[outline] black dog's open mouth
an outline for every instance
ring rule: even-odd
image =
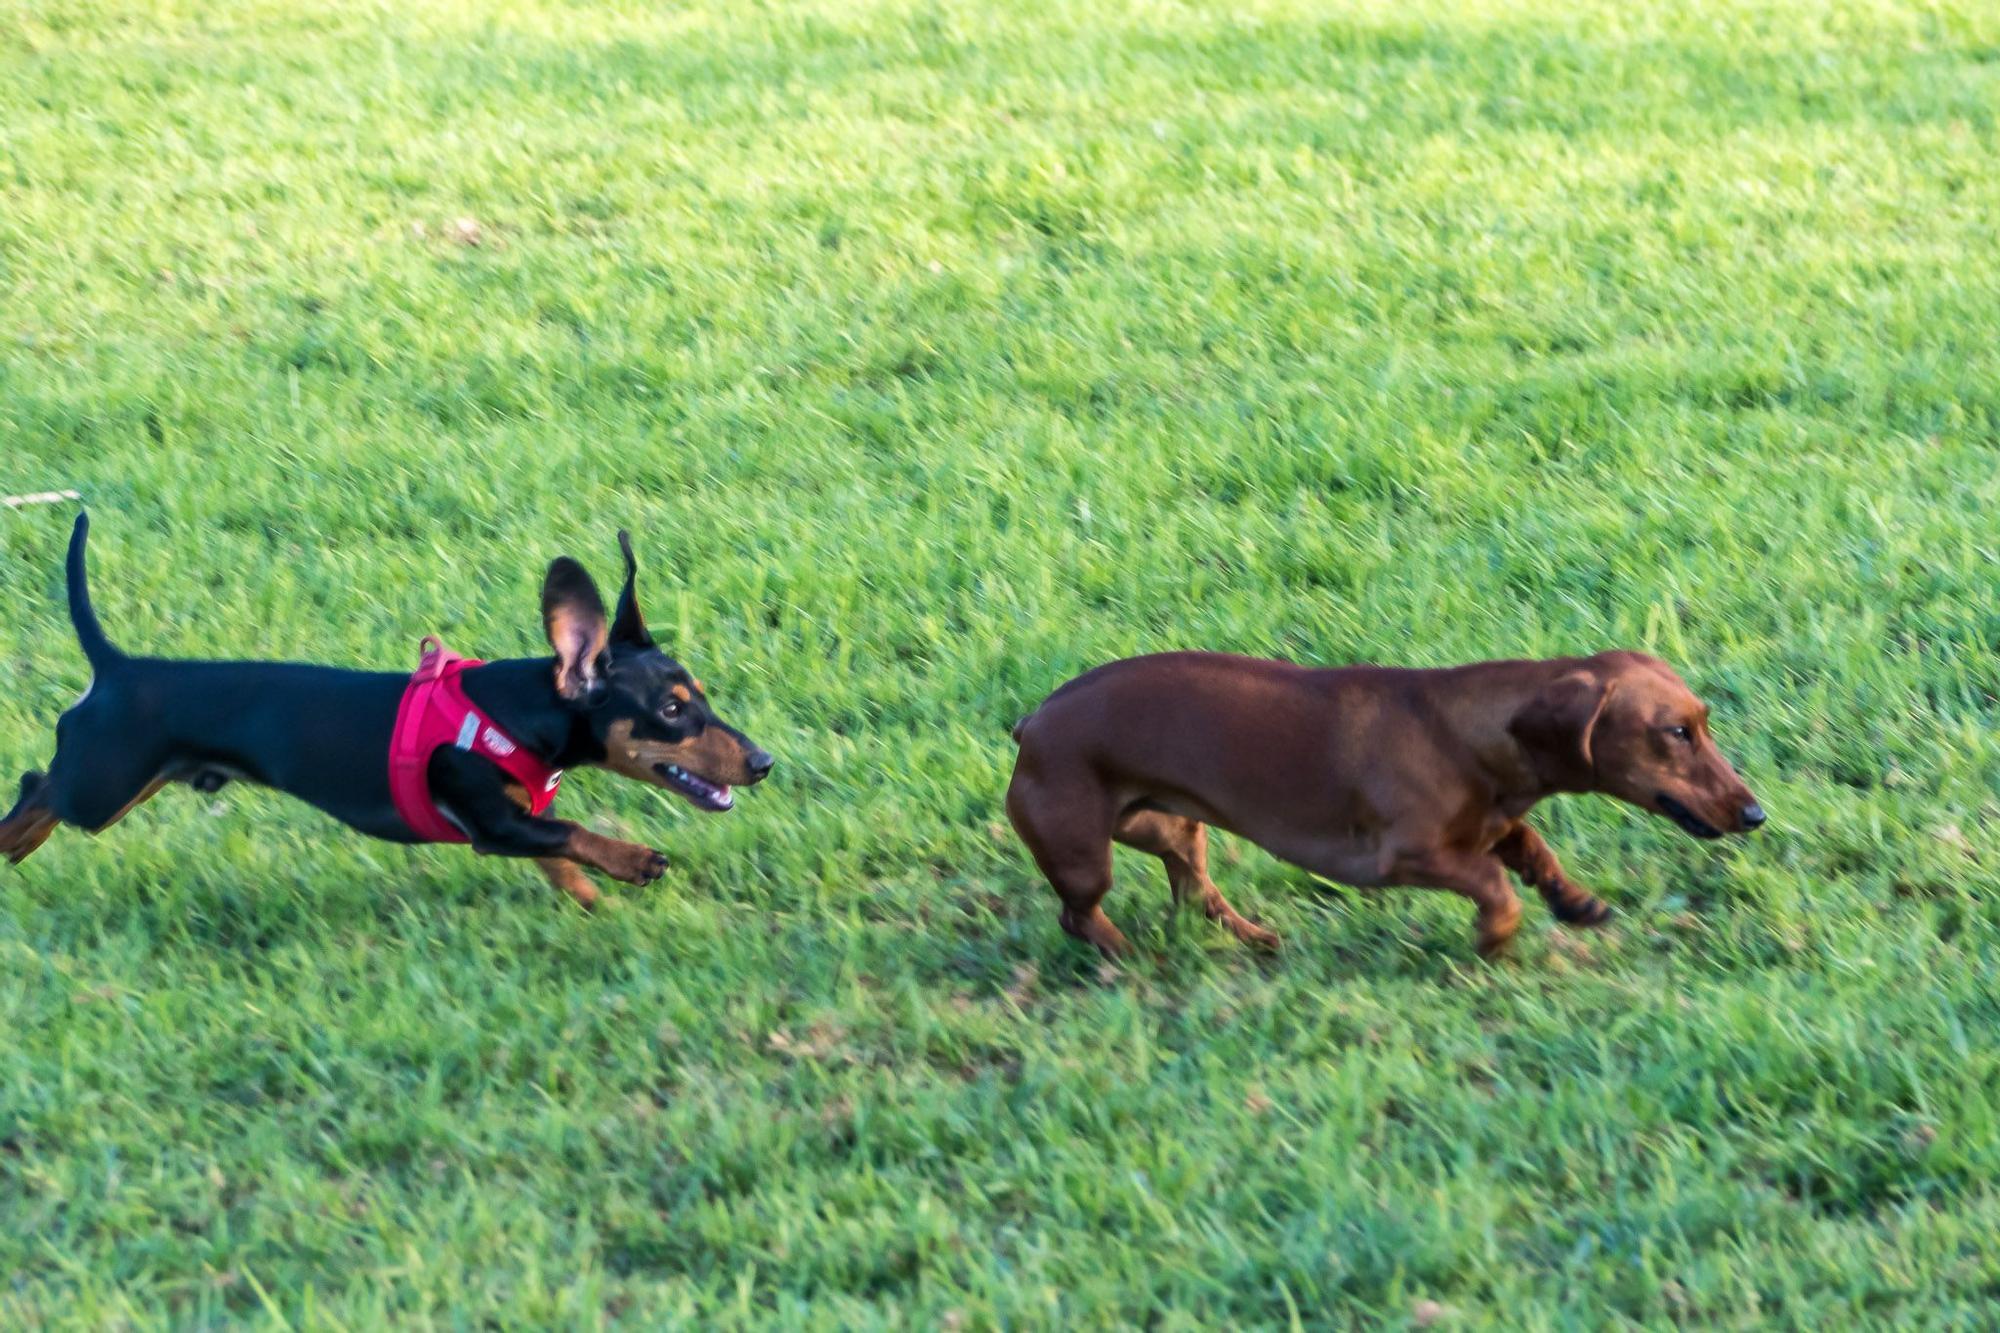
[[[714,812],[726,811],[733,808],[734,800],[732,790],[728,785],[712,783],[673,764],[657,764],[655,770],[670,788],[679,792],[699,808]]]
[[[1660,809],[1671,818],[1684,830],[1693,836],[1704,839],[1715,839],[1724,836],[1722,831],[1698,817],[1684,805],[1663,792],[1656,798]]]

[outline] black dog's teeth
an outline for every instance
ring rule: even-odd
[[[728,809],[734,802],[727,786],[712,783],[673,764],[657,765],[657,771],[699,802],[713,809]]]

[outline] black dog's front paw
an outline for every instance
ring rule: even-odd
[[[634,844],[625,844],[622,849],[623,854],[616,859],[620,864],[607,870],[617,878],[632,885],[643,886],[654,883],[666,873],[669,863],[664,854],[649,848]]]
[[[661,853],[642,845],[610,839],[581,829],[573,831],[564,853],[571,860],[594,867],[610,877],[632,885],[644,886],[657,881],[668,869],[668,859]]]

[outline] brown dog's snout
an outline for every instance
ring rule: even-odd
[[[1724,794],[1718,804],[1722,821],[1718,826],[1728,831],[1745,834],[1756,830],[1767,822],[1767,815],[1754,793],[1718,751],[1717,755],[1722,771],[1718,776]]]

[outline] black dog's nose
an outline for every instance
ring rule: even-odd
[[[1753,802],[1743,808],[1740,813],[1740,817],[1743,827],[1747,830],[1754,830],[1766,822],[1767,816],[1759,804]]]
[[[771,771],[775,761],[770,754],[760,749],[753,749],[746,757],[746,766],[752,777],[752,781],[760,781]]]

